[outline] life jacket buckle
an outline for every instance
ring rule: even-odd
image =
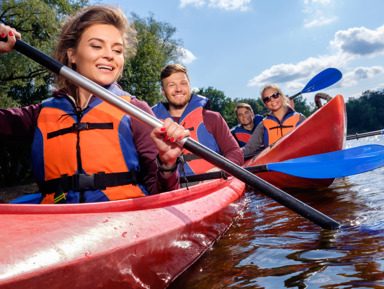
[[[89,129],[89,123],[85,123],[79,122],[81,123],[74,123],[73,125],[73,129],[76,131],[80,131]]]
[[[90,175],[86,174],[77,174],[73,175],[73,187],[75,191],[95,190],[100,189],[105,189],[105,178],[104,180],[105,173],[103,172],[98,172],[100,173],[95,173]]]

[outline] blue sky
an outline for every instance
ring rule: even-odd
[[[133,11],[141,17],[146,17],[153,13],[155,20],[168,23],[177,29],[175,38],[181,39],[186,50],[186,58],[182,61],[189,69],[192,87],[206,87],[211,86],[224,92],[227,97],[236,98],[258,98],[260,90],[265,83],[277,83],[287,95],[292,95],[301,91],[312,77],[324,69],[330,67],[335,67],[342,72],[344,78],[336,84],[323,90],[332,96],[342,94],[346,100],[350,97],[357,97],[367,90],[384,89],[384,1],[379,0],[208,0],[101,0],[97,3],[113,4],[120,7],[128,17]],[[315,92],[302,94],[309,102],[313,102]]]

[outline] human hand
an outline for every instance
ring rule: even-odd
[[[21,39],[21,34],[19,33],[14,29],[8,26],[6,26],[2,24],[0,24],[0,54],[6,53],[12,50],[16,42],[16,38]]]
[[[151,137],[159,151],[159,157],[161,164],[162,168],[169,169],[175,165],[177,158],[181,153],[183,149],[176,141],[190,136],[190,132],[180,125],[173,121],[168,117],[164,122],[162,127],[158,127],[154,128],[151,134]]]

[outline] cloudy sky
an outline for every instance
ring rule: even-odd
[[[168,23],[177,29],[175,38],[182,39],[186,57],[183,62],[189,69],[192,87],[212,87],[224,91],[225,95],[232,98],[258,98],[261,87],[268,82],[278,84],[286,94],[292,95],[302,90],[310,79],[325,68],[334,67],[342,72],[344,78],[336,84],[323,90],[332,96],[342,94],[346,100],[350,97],[357,97],[367,90],[384,89],[384,1],[379,0],[208,0],[101,0],[101,3],[117,5],[129,16],[132,11],[145,18],[152,12],[156,20]],[[313,101],[314,93],[302,94],[309,102]]]

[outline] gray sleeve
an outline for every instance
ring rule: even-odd
[[[244,156],[247,155],[252,154],[257,151],[258,148],[262,145],[263,145],[264,129],[264,127],[263,122],[260,122],[254,131],[251,137],[248,142],[245,146],[241,148]]]

